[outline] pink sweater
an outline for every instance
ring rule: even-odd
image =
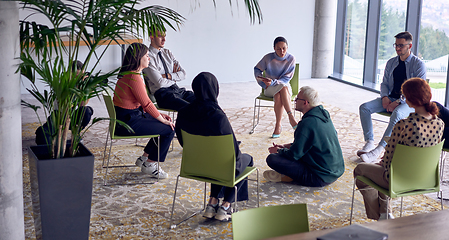
[[[142,78],[139,74],[128,74],[119,79],[116,85],[113,99],[114,105],[126,109],[135,109],[141,106],[145,112],[149,113],[152,117],[156,118],[160,116],[159,112],[147,95],[146,88]]]

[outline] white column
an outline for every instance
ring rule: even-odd
[[[0,93],[0,192],[0,239],[25,239],[24,228],[24,216],[23,201],[22,160],[21,109],[20,78],[15,72],[17,68],[19,53],[19,14],[17,1],[0,1],[0,84],[1,88]]]
[[[314,34],[313,47],[312,70],[311,78],[326,78],[333,73],[333,65],[335,41],[337,6],[337,0],[316,0],[315,3]]]

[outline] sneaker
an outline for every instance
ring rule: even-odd
[[[387,220],[387,213],[381,213],[379,218],[378,221]],[[388,213],[388,219],[394,219],[394,217],[392,213]]]
[[[203,214],[203,217],[211,219],[212,218],[215,216],[219,207],[218,203],[215,207],[213,205],[209,204],[208,203],[205,211]]]
[[[157,162],[149,162],[145,161],[142,165],[141,170],[143,173],[149,174],[149,175],[154,178],[158,178],[163,179],[168,177],[168,174],[159,167],[159,169],[157,165],[158,165]]]
[[[363,148],[362,149],[357,151],[357,156],[359,156],[363,154],[367,153],[371,151],[375,148],[374,141],[375,140],[367,140]]]
[[[384,148],[385,147],[379,146],[376,147],[376,148],[371,151],[364,154],[360,155],[361,160],[367,163],[376,163],[380,155]]]
[[[231,220],[231,216],[233,212],[233,209],[231,205],[226,211],[222,205],[217,211],[216,216],[215,214],[215,219],[219,220],[220,221],[227,221]]]
[[[141,155],[137,160],[136,159],[135,165],[139,167],[142,167],[143,163],[147,160],[143,160]]]
[[[283,175],[273,170],[267,170],[263,172],[263,176],[267,181],[272,182],[281,182],[282,177]]]

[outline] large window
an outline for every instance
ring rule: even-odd
[[[363,67],[365,48],[366,31],[367,11],[368,0],[348,0],[347,7],[346,23],[345,30],[344,53],[344,68],[343,73],[346,77],[346,79],[355,83],[361,84],[363,82],[361,80],[363,76]]]
[[[376,84],[380,84],[382,81],[384,71],[386,63],[388,60],[396,55],[395,49],[393,47],[393,43],[395,43],[395,39],[394,37],[397,33],[405,31],[407,2],[406,0],[382,0],[381,20],[379,38],[378,56]]]
[[[427,69],[427,77],[432,88],[433,99],[447,106],[449,105],[449,91],[447,87],[449,80],[448,72],[449,44],[449,0],[338,0],[337,22],[334,63],[334,72],[331,78],[342,80],[373,91],[379,91],[383,76],[385,65],[388,60],[397,55],[392,45],[395,41],[394,37],[398,32],[409,31],[414,37],[413,41],[412,52],[425,62]]]
[[[433,100],[444,104],[448,68],[449,42],[449,2],[446,0],[423,0],[422,9],[422,15],[419,40],[419,52],[418,56],[425,62],[427,70],[427,79],[429,79],[432,90]]]

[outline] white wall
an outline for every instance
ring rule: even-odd
[[[254,81],[253,69],[257,62],[267,53],[273,51],[273,42],[276,37],[282,35],[289,41],[289,52],[295,56],[301,67],[301,78],[310,78],[311,70],[313,43],[314,9],[315,1],[307,0],[260,0],[260,4],[263,14],[264,20],[262,24],[251,25],[242,0],[236,0],[239,4],[238,9],[234,0],[233,0],[232,15],[230,6],[228,1],[218,1],[215,10],[212,0],[200,0],[201,6],[192,10],[195,1],[187,1],[160,0],[156,1],[146,1],[152,4],[157,4],[169,7],[177,11],[188,19],[179,32],[167,31],[166,47],[172,51],[188,74],[186,81],[190,82],[200,71],[208,71],[216,75],[220,82],[239,82]]]
[[[259,0],[263,15],[263,23],[251,25],[242,0],[232,0],[233,7],[229,6],[229,1],[215,1],[218,7],[214,8],[212,0],[146,0],[147,5],[162,5],[173,9],[186,18],[185,23],[177,33],[168,29],[165,47],[173,52],[187,73],[187,79],[179,85],[190,85],[192,79],[202,71],[208,71],[216,75],[220,82],[242,82],[255,81],[253,75],[253,68],[260,59],[267,53],[273,51],[273,39],[278,36],[283,36],[288,40],[290,53],[294,55],[301,67],[300,78],[310,78],[312,61],[314,14],[315,1],[309,0]],[[116,45],[102,63],[102,70],[109,70],[120,64],[120,49]],[[22,93],[26,92],[22,87]],[[143,42],[148,44],[149,40]]]

